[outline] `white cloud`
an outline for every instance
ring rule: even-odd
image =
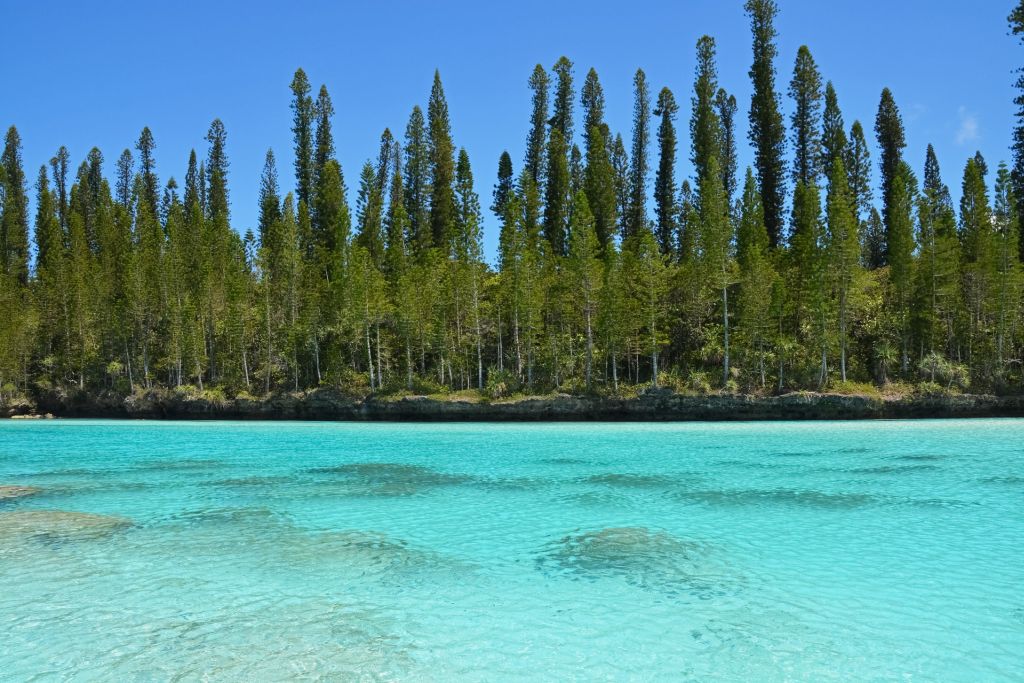
[[[976,141],[980,138],[978,121],[975,115],[968,112],[967,107],[961,106],[958,111],[960,122],[959,128],[956,134],[956,141],[958,145],[965,145]]]

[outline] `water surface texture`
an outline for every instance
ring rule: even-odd
[[[901,422],[696,424],[402,424],[60,421],[0,423],[0,678],[7,680],[630,680],[912,680],[991,681],[1024,679],[1024,420]]]

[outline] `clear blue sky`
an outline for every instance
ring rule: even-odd
[[[304,67],[315,87],[326,83],[337,110],[334,127],[338,155],[353,197],[361,163],[375,154],[380,134],[386,126],[401,135],[413,104],[426,104],[434,68],[440,69],[449,103],[455,142],[470,154],[483,207],[488,206],[499,154],[507,147],[519,171],[531,106],[526,81],[535,63],[550,67],[562,53],[574,61],[577,87],[591,65],[597,69],[605,89],[609,124],[628,139],[632,109],[631,78],[637,66],[646,70],[653,94],[667,84],[681,103],[680,176],[689,176],[688,106],[693,78],[695,42],[705,32],[718,39],[720,84],[738,97],[740,134],[745,139],[749,97],[750,36],[740,0],[699,0],[629,3],[516,1],[503,3],[398,1],[387,3],[279,2],[195,3],[47,3],[3,0],[0,6],[6,56],[0,125],[17,124],[24,141],[24,159],[30,180],[62,143],[69,148],[75,168],[93,145],[105,152],[108,176],[121,149],[132,147],[143,125],[154,130],[159,178],[183,178],[190,148],[205,156],[204,135],[211,120],[218,116],[227,125],[233,224],[240,232],[255,225],[259,173],[266,148],[274,147],[284,188],[293,186],[288,84],[296,67]],[[834,81],[848,126],[857,117],[871,132],[880,90],[891,87],[907,126],[907,158],[919,174],[928,142],[935,145],[946,181],[957,199],[965,159],[979,148],[993,169],[1007,154],[1013,118],[1013,69],[1024,61],[1024,52],[1005,31],[1011,0],[860,0],[856,1],[780,0],[778,82],[784,94],[799,45],[808,44],[825,78]],[[485,239],[488,256],[496,249],[497,224],[487,212]],[[741,150],[741,168],[751,161],[746,144]]]

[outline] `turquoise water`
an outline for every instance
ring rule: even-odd
[[[653,680],[913,680],[979,681],[1024,680],[1024,420],[705,424],[403,424],[61,421],[0,423],[0,485],[33,487],[37,493],[0,500],[0,679],[6,680]]]

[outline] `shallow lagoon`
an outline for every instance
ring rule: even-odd
[[[14,487],[0,501],[0,667],[4,678],[279,680],[283,679],[484,680],[508,679],[831,680],[1021,680],[1024,675],[1024,420],[696,424],[401,424],[69,421],[0,423],[0,486]]]

